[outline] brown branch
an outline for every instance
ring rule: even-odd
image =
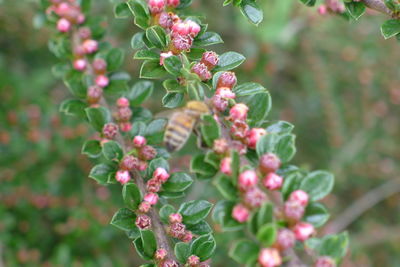
[[[369,8],[377,11],[388,15],[394,18],[398,18],[399,16],[400,15],[396,14],[387,7],[382,0],[361,0],[361,2],[362,2]]]

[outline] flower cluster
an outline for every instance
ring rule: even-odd
[[[157,193],[160,191],[162,184],[166,182],[170,176],[168,172],[163,168],[159,167],[153,173],[152,178],[147,181],[146,186],[147,192],[145,196],[144,195],[144,200],[139,206],[139,212],[146,213],[150,210],[151,206],[153,206],[157,204],[158,200],[159,197]]]
[[[342,1],[336,0],[325,0],[325,4],[321,4],[318,8],[318,13],[322,15],[326,15],[328,13],[334,13],[341,14],[345,12],[345,7]],[[356,2],[355,0],[354,2]]]
[[[124,97],[120,97],[116,102],[117,110],[114,116],[116,120],[119,124],[120,129],[124,132],[128,132],[131,130],[132,126],[130,120],[132,116],[132,111],[130,107],[130,103],[128,99]]]
[[[175,238],[187,243],[191,241],[193,237],[193,236],[192,232],[187,230],[185,225],[182,222],[183,219],[180,213],[174,213],[169,215],[169,222],[170,224],[168,230],[169,235]]]

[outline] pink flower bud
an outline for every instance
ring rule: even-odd
[[[164,65],[164,63],[165,59],[172,56],[174,54],[170,51],[166,53],[161,53],[160,56],[160,65]]]
[[[232,125],[230,130],[233,136],[237,139],[244,139],[248,134],[249,128],[248,124],[244,121],[238,120],[236,120]]]
[[[158,22],[160,26],[166,29],[171,29],[172,25],[173,27],[173,22],[172,13],[162,12],[159,17],[159,21]]]
[[[85,54],[85,50],[84,52],[83,46],[79,45],[79,46],[74,47],[74,56],[79,57],[83,57]]]
[[[218,56],[215,52],[211,51],[206,51],[208,52],[203,53],[202,58],[200,62],[207,66],[208,69],[211,70],[217,65],[219,61],[219,57]]]
[[[169,215],[169,221],[171,224],[176,223],[181,223],[183,219],[181,214],[179,213],[173,213]]]
[[[323,4],[319,6],[317,10],[320,15],[326,15],[328,11],[327,6]]]
[[[193,238],[193,235],[191,231],[186,231],[184,235],[182,236],[181,241],[187,243],[191,242]]]
[[[145,145],[146,145],[147,141],[145,137],[141,136],[135,136],[133,139],[133,143],[135,147],[139,148]]]
[[[178,223],[172,223],[169,228],[169,233],[172,237],[180,239],[184,236],[185,232],[185,225],[177,222]]]
[[[261,190],[257,187],[253,187],[253,188],[247,190],[244,195],[244,202],[249,206],[253,208],[257,208],[263,205],[267,200],[267,195]]]
[[[95,84],[100,87],[103,88],[108,86],[109,82],[109,80],[107,76],[103,75],[98,75],[95,79]]]
[[[158,195],[155,193],[149,193],[145,195],[143,199],[150,204],[153,205],[157,204],[158,200]]]
[[[146,161],[139,161],[139,169],[140,171],[144,171],[147,169],[147,165],[148,166]]]
[[[214,108],[221,112],[225,111],[228,106],[228,101],[224,98],[218,95],[214,95],[212,98],[212,101]]]
[[[216,90],[216,95],[217,95],[223,98],[228,99],[235,99],[236,96],[234,92],[232,92],[230,88],[226,87],[221,87]]]
[[[270,173],[266,175],[266,176],[263,180],[263,184],[267,189],[271,190],[275,190],[280,189],[283,183],[283,178],[275,173]]]
[[[80,13],[77,17],[77,23],[79,24],[83,24],[84,23],[86,19],[85,15],[81,13],[81,15]]]
[[[304,241],[311,237],[314,234],[315,230],[313,225],[308,223],[303,222],[299,222],[294,226],[293,231],[297,240],[302,241]]]
[[[73,63],[74,69],[75,69],[79,71],[84,71],[86,69],[87,63],[85,59],[76,59],[76,61],[75,59]]]
[[[116,124],[112,123],[108,123],[103,126],[102,132],[105,138],[109,139],[113,139],[116,135],[118,131],[118,126]]]
[[[169,260],[164,261],[161,266],[162,267],[179,267],[179,265],[176,261],[172,260],[169,259]]]
[[[120,167],[122,169],[123,169],[131,171],[139,168],[139,160],[135,157],[131,155],[127,155],[121,160]]]
[[[97,51],[98,49],[98,42],[96,40],[88,39],[89,40],[85,40],[82,44],[83,51],[87,54],[91,54]]]
[[[147,191],[150,192],[155,193],[159,192],[161,188],[161,184],[158,180],[153,178],[153,179],[148,180],[146,184]]]
[[[144,201],[142,202],[141,202],[138,208],[139,212],[143,213],[147,213],[151,208],[151,207],[150,203],[149,203],[145,201]]]
[[[93,69],[96,74],[104,74],[106,72],[107,64],[105,60],[101,58],[96,58],[92,63]]]
[[[158,261],[164,260],[167,255],[167,251],[165,249],[159,248],[161,249],[157,249],[157,251],[155,253],[154,258]]]
[[[132,124],[129,122],[121,122],[119,125],[120,128],[122,132],[129,132],[132,128]]]
[[[138,228],[142,230],[149,229],[151,226],[151,218],[148,216],[144,214],[141,214],[137,216],[135,223]]]
[[[130,100],[124,97],[119,97],[121,98],[118,98],[116,103],[118,107],[122,107],[124,108],[129,107],[130,102],[128,101]]]
[[[191,71],[196,74],[197,74],[202,81],[204,81],[208,80],[212,78],[212,74],[211,73],[208,69],[206,65],[202,63],[197,63],[192,67]]]
[[[180,1],[181,0],[167,0],[167,4],[168,6],[176,8],[178,5],[179,7]]]
[[[276,242],[277,246],[282,250],[285,250],[291,248],[295,245],[295,237],[294,233],[291,230],[284,228],[278,231]]]
[[[199,257],[195,255],[192,255],[188,257],[187,261],[187,265],[190,267],[198,267],[198,266],[200,263],[200,259]]]
[[[248,147],[255,149],[258,141],[262,136],[266,134],[266,133],[265,129],[259,128],[253,128],[248,132],[247,141]]]
[[[238,180],[239,186],[242,190],[246,190],[250,188],[255,186],[257,184],[258,178],[256,172],[253,170],[246,170],[240,174]]]
[[[64,18],[60,18],[62,19],[59,19],[57,23],[57,27],[58,31],[62,32],[63,33],[70,31],[71,27],[71,23],[66,19]]]
[[[232,217],[237,221],[241,223],[242,223],[246,222],[249,218],[250,213],[248,209],[243,205],[242,204],[238,204],[233,208],[232,213]]]
[[[247,113],[249,109],[245,104],[239,103],[237,104],[235,104],[230,110],[230,117],[232,121],[239,120],[243,120],[244,122],[247,118]]]
[[[190,33],[189,24],[180,21],[174,24],[173,23],[172,29],[171,27],[174,37],[181,36],[185,36],[189,34]]]
[[[289,201],[295,201],[299,203],[303,206],[307,206],[309,199],[309,197],[307,193],[301,190],[296,190],[291,193],[289,197]]]
[[[99,102],[103,94],[103,92],[102,88],[94,85],[93,85],[89,87],[87,91],[87,100],[89,103],[90,104],[95,104]]]
[[[173,46],[178,50],[183,51],[189,50],[191,48],[193,41],[192,37],[188,35],[176,35],[175,37],[174,35],[172,42],[173,42]]]
[[[143,160],[149,160],[153,159],[157,155],[157,151],[151,146],[146,146],[148,145],[144,146],[139,150],[139,158]]]
[[[259,164],[261,172],[262,172],[266,174],[270,172],[276,172],[279,168],[281,164],[281,162],[277,155],[276,155],[272,153],[268,153],[263,155],[262,155],[260,159]]]
[[[301,205],[298,201],[286,201],[284,207],[284,213],[287,219],[298,221],[303,217],[305,211],[305,207]]]
[[[316,261],[314,267],[336,267],[336,263],[335,260],[327,256],[320,256]]]
[[[128,183],[131,178],[129,172],[130,171],[124,170],[118,170],[116,173],[116,180],[122,184],[123,185],[127,183]]]
[[[218,139],[215,139],[213,145],[213,151],[218,154],[222,154],[226,153],[229,147],[228,148],[228,144],[226,140],[222,138]]]
[[[119,107],[117,111],[116,116],[119,121],[129,121],[132,115],[132,110],[128,107]]]
[[[150,11],[153,15],[156,14],[160,13],[164,10],[165,2],[164,0],[149,0],[148,3],[148,4]]]
[[[61,2],[63,3],[60,3],[57,7],[55,11],[57,15],[62,16],[63,16],[69,13],[70,12],[70,8],[71,8],[69,4],[65,2]]]
[[[227,72],[224,72],[219,76],[217,84],[217,88],[222,87],[227,87],[232,89],[236,84],[237,80],[235,73],[233,72],[225,71]]]
[[[193,37],[197,36],[201,29],[200,25],[193,21],[189,20],[188,20],[185,22],[188,26],[188,33]]]
[[[90,38],[91,36],[91,29],[88,27],[80,27],[78,31],[78,34],[81,39],[85,40]]]
[[[158,167],[153,173],[153,178],[157,179],[158,180],[163,183],[167,181],[170,176],[169,174],[164,168]]]
[[[262,267],[276,267],[281,265],[282,263],[282,259],[280,255],[278,250],[274,248],[264,248],[259,252],[258,262],[261,266]]]
[[[230,175],[228,176],[232,175],[231,162],[231,158],[229,157],[225,157],[227,158],[223,158],[220,163],[220,170],[223,174]]]

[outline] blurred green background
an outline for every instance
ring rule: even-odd
[[[331,222],[321,231],[329,232],[348,229],[351,237],[351,249],[342,266],[400,266],[400,210],[398,205],[400,198],[400,128],[399,43],[395,40],[383,40],[378,29],[386,17],[372,12],[356,23],[351,23],[338,16],[319,16],[314,8],[308,8],[293,0],[259,0],[265,11],[265,19],[259,27],[252,26],[232,7],[222,8],[222,0],[193,0],[192,13],[206,14],[210,29],[220,33],[226,44],[214,47],[217,52],[233,50],[244,54],[248,59],[238,70],[239,81],[258,81],[269,89],[273,99],[273,110],[270,115],[271,120],[284,119],[295,124],[298,152],[294,161],[304,168],[329,170],[336,174],[336,183],[333,194],[324,201],[332,213]],[[93,163],[80,153],[82,142],[92,134],[86,125],[58,113],[58,106],[69,94],[58,77],[52,76],[51,67],[59,61],[48,51],[47,43],[52,31],[43,26],[44,18],[38,11],[38,3],[34,0],[0,0],[0,254],[0,266],[138,266],[140,262],[129,240],[119,231],[108,224],[112,215],[122,203],[118,186],[101,187],[86,177]],[[112,44],[127,49],[125,68],[136,81],[140,64],[131,59],[130,38],[138,30],[130,20],[115,20],[112,14],[112,0],[97,1],[92,12],[108,17],[108,39]],[[227,266],[226,245],[236,235],[218,233],[218,252],[213,261],[213,266]],[[187,198],[203,197],[215,201],[216,191],[200,189],[211,185],[199,184]],[[158,109],[163,89],[158,85],[159,91],[147,105]]]

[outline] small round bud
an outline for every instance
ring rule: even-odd
[[[208,69],[206,65],[202,63],[197,63],[192,67],[191,71],[196,74],[197,74],[202,81],[204,81],[208,80],[212,78],[212,74],[211,73]]]
[[[116,172],[116,176],[115,176],[117,181],[121,183],[123,185],[127,183],[128,183],[131,178],[129,172],[130,171],[124,170],[119,170]]]
[[[138,228],[142,230],[149,229],[151,226],[151,218],[148,216],[144,214],[141,214],[137,216],[135,223]]]
[[[85,15],[81,13],[82,14],[80,14],[77,16],[77,20],[76,20],[78,24],[83,24],[84,23],[86,19]]]
[[[148,180],[146,184],[147,191],[150,192],[155,193],[159,192],[161,188],[161,184],[158,180],[153,178],[153,179]]]
[[[129,132],[132,128],[132,124],[129,122],[121,122],[119,125],[120,128],[122,132]]]
[[[147,161],[153,159],[157,155],[157,151],[151,146],[146,146],[148,145],[144,146],[139,150],[139,158]]]
[[[145,145],[146,145],[147,141],[145,137],[141,136],[135,136],[133,139],[133,143],[135,147],[139,148]]]
[[[103,75],[98,75],[95,79],[95,84],[100,87],[103,88],[108,86],[109,84],[109,80],[107,76]]]
[[[295,237],[294,233],[290,230],[285,228],[279,230],[277,235],[276,242],[277,246],[282,250],[285,250],[291,248],[295,245]]]
[[[335,260],[327,256],[320,256],[316,261],[314,265],[314,267],[336,267],[336,263]]]
[[[143,213],[147,213],[151,208],[151,207],[150,203],[149,203],[145,201],[144,201],[142,202],[141,202],[138,208],[139,212]]]
[[[237,221],[241,223],[242,223],[246,222],[249,218],[250,213],[248,209],[243,205],[242,204],[238,204],[233,208],[232,213],[232,217]]]
[[[247,114],[249,109],[247,106],[247,105],[240,103],[236,104],[230,109],[230,119],[233,121],[240,120],[245,121],[247,118]]]
[[[157,249],[155,253],[154,258],[158,261],[164,260],[167,255],[167,251],[165,249],[159,248],[161,249]]]
[[[174,23],[171,29],[173,33],[174,37],[181,36],[185,36],[189,34],[189,25],[187,23],[179,21],[180,22]]]
[[[97,104],[100,100],[103,94],[103,92],[102,88],[98,86],[93,85],[89,87],[87,91],[87,100],[89,103],[90,104]]]
[[[63,32],[61,33],[65,33],[69,31],[70,31],[71,27],[71,22],[64,18],[60,18],[62,19],[59,19],[57,23],[57,27],[58,31]]]
[[[266,174],[270,172],[276,172],[279,168],[281,164],[281,162],[277,155],[276,155],[272,153],[267,153],[263,155],[262,155],[259,162],[260,171]]]
[[[160,56],[160,65],[164,65],[164,62],[166,58],[173,56],[173,53],[170,51],[166,53],[161,53]]]
[[[235,73],[233,72],[225,71],[227,72],[224,72],[219,76],[217,84],[217,88],[222,87],[227,87],[232,89],[236,84],[237,80]]]
[[[223,98],[228,99],[234,99],[236,98],[236,94],[233,92],[232,92],[230,88],[226,87],[219,87],[216,91],[216,95],[217,95]]]
[[[253,170],[246,170],[240,174],[238,180],[239,186],[242,190],[246,190],[253,187],[257,184],[258,178],[256,172]]]
[[[299,203],[299,204],[303,206],[307,206],[309,199],[309,197],[307,193],[301,190],[296,190],[291,193],[288,199],[290,201],[295,201]]]
[[[191,242],[193,238],[193,235],[191,231],[186,231],[184,235],[181,237],[181,241],[187,243]]]
[[[266,202],[267,198],[267,196],[263,191],[256,187],[253,187],[245,192],[244,197],[244,202],[249,206],[253,208],[257,208],[261,206]]]
[[[96,74],[104,74],[106,72],[107,64],[105,60],[101,58],[95,58],[92,63],[93,69]]]
[[[160,26],[166,29],[170,29],[173,25],[173,19],[171,13],[163,12],[162,12],[159,17],[159,21],[158,22]]]
[[[131,111],[130,107],[119,107],[117,112],[116,115],[117,119],[120,121],[129,121],[132,116],[132,109]]]
[[[112,123],[108,123],[103,126],[102,132],[105,138],[109,139],[113,139],[116,135],[118,131],[118,126],[116,124]]]
[[[83,57],[85,54],[85,50],[84,52],[83,46],[79,45],[73,48],[74,52],[73,50],[74,56],[79,57]]]
[[[195,255],[192,255],[188,257],[187,261],[187,265],[190,267],[197,267],[200,263],[200,259],[199,257]]]
[[[232,171],[231,164],[232,161],[230,157],[225,157],[227,158],[223,158],[220,163],[220,170],[223,174],[230,175],[228,176],[232,175]]]
[[[130,100],[124,97],[119,97],[121,98],[118,98],[116,103],[118,107],[122,107],[124,108],[129,107],[130,102],[128,101]]]
[[[237,120],[232,124],[232,125],[230,130],[232,135],[237,139],[239,139],[243,140],[247,135],[249,130],[249,126],[248,125],[245,121]]]
[[[266,130],[261,128],[253,128],[248,132],[247,139],[247,143],[248,147],[255,149],[258,141],[262,136],[266,134]]]
[[[78,31],[78,34],[81,39],[85,40],[90,38],[91,36],[91,29],[88,27],[80,27]]]
[[[225,111],[228,106],[228,101],[224,98],[218,95],[214,95],[212,98],[212,101],[214,108],[221,112]]]
[[[87,65],[87,61],[84,59],[76,59],[75,61],[74,59],[73,65],[74,69],[79,71],[83,71],[85,70]]]
[[[267,189],[271,190],[275,190],[280,189],[283,183],[283,178],[275,173],[270,172],[272,173],[267,174],[265,178],[263,180],[263,184]]]
[[[60,2],[55,11],[56,15],[63,16],[69,13],[70,12],[70,8],[71,8],[69,4],[65,2],[62,2],[61,4]]]
[[[211,70],[217,65],[219,61],[219,57],[218,56],[215,52],[211,51],[206,51],[208,52],[203,53],[202,58],[200,62],[207,66],[208,69]]]
[[[259,252],[258,262],[261,266],[262,267],[276,267],[281,265],[282,263],[282,259],[280,255],[278,250],[274,248],[264,248]]]
[[[191,20],[188,20],[184,23],[186,23],[188,28],[189,34],[193,37],[197,36],[201,29],[200,25],[195,22]]]
[[[171,224],[176,223],[181,223],[183,219],[181,214],[179,213],[173,213],[169,215],[169,221]]]
[[[91,54],[97,51],[98,49],[98,42],[96,40],[88,39],[89,40],[85,40],[82,44],[83,51],[87,54]]]
[[[326,5],[323,4],[319,6],[317,10],[320,15],[326,15],[328,13],[328,9]]]
[[[169,228],[169,233],[172,237],[180,239],[184,236],[185,232],[185,228],[186,229],[184,224],[180,223],[176,222],[178,223],[172,223]]]
[[[121,160],[120,167],[122,169],[123,169],[131,171],[139,168],[139,160],[135,157],[131,155],[127,155]]]
[[[139,169],[140,171],[144,171],[147,169],[147,165],[148,166],[146,161],[139,161]]]
[[[164,168],[158,167],[153,173],[153,178],[154,178],[163,183],[167,181],[170,176],[169,174]]]
[[[298,221],[303,217],[305,211],[305,207],[302,205],[297,201],[292,201],[288,200],[290,201],[285,202],[284,209],[284,213],[287,219]]]
[[[176,261],[172,260],[169,259],[169,260],[164,261],[161,266],[162,267],[179,267],[179,265]]]
[[[293,231],[295,235],[295,238],[300,241],[304,241],[311,237],[314,234],[315,230],[313,225],[308,223],[303,222],[299,222],[294,226]]]
[[[167,0],[167,4],[168,6],[176,8],[178,5],[179,7],[180,1],[181,0]]]
[[[193,41],[192,37],[188,35],[175,35],[173,39],[173,44],[176,49],[181,51],[185,51],[190,49],[192,45]]]
[[[155,193],[149,193],[145,195],[143,199],[150,204],[153,205],[157,204],[159,196]]]
[[[164,0],[149,0],[148,3],[149,8],[150,12],[154,15],[155,14],[161,13],[164,10],[165,2]]]
[[[215,139],[213,145],[213,151],[218,154],[222,154],[226,153],[229,147],[228,148],[228,144],[226,140],[222,138],[218,139]]]

